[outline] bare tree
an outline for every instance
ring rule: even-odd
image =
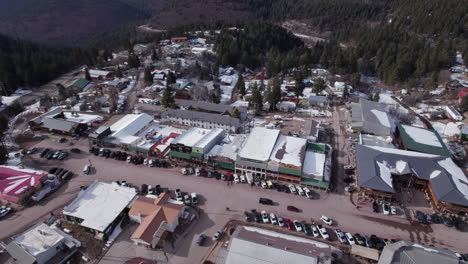
[[[209,99],[209,93],[208,89],[205,85],[199,84],[197,84],[191,88],[190,93],[193,99],[194,100],[205,101]]]
[[[114,113],[117,108],[118,98],[118,93],[116,88],[112,88],[110,89],[109,90],[109,108],[110,113]]]

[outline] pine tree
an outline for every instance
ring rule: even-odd
[[[273,82],[270,99],[269,104],[270,102],[270,108],[272,111],[276,110],[276,106],[281,100],[281,82],[276,76],[273,81]]]
[[[151,58],[153,62],[157,60],[158,60],[158,54],[156,50],[154,49],[152,49],[152,51]]]
[[[175,101],[172,95],[172,87],[168,84],[167,86],[166,84],[166,88],[164,91],[161,101],[162,105],[167,108],[172,107],[175,103]]]
[[[255,115],[260,115],[262,111],[263,107],[263,103],[262,96],[255,82],[252,88],[252,103],[251,103],[255,110]]]
[[[117,67],[115,74],[116,77],[118,78],[122,78],[123,76],[122,72],[120,67]]]
[[[144,82],[147,84],[152,84],[153,82],[153,76],[152,76],[150,67],[145,67],[144,76]]]
[[[299,72],[295,77],[295,83],[294,92],[297,98],[300,98],[298,97],[303,96],[303,92],[305,88],[305,84],[304,84],[302,75]]]
[[[246,92],[245,84],[242,74],[239,74],[238,81],[236,84],[236,88],[241,96],[245,96]]]
[[[167,78],[167,83],[170,84],[176,83],[176,78],[175,74],[171,71],[169,71]]]
[[[56,86],[58,90],[59,99],[62,101],[66,99],[67,99],[68,95],[68,94],[65,87],[61,84],[56,84]]]
[[[325,81],[321,78],[317,78],[314,83],[314,89],[316,94],[320,94],[324,89],[325,91],[326,84],[325,86]]]

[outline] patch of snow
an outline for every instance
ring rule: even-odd
[[[383,163],[378,161],[376,162],[379,168],[380,173],[380,177],[389,187],[393,188],[391,173],[390,169]]]
[[[386,127],[390,127],[391,126],[390,123],[387,113],[385,112],[374,109],[371,110],[371,111],[378,119],[381,124],[382,125]]]
[[[457,189],[464,195],[467,200],[468,198],[468,180],[466,176],[462,170],[449,158],[437,162],[439,163],[438,164],[444,168],[452,177],[452,179],[455,184]]]
[[[400,160],[396,162],[396,168],[397,172],[401,175],[410,173],[411,172],[409,167],[408,163],[402,160]]]
[[[436,147],[442,147],[441,143],[435,133],[429,130],[417,127],[403,125],[404,129],[411,138],[416,142],[420,144],[433,146]]]

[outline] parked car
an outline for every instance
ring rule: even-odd
[[[282,217],[278,216],[277,221],[278,219],[278,224],[280,227],[284,227],[285,225],[284,219]]]
[[[188,167],[187,170],[188,174],[194,174],[195,172],[193,168],[192,167]]]
[[[365,246],[365,242],[364,237],[363,237],[358,233],[356,233],[354,237],[355,237],[355,240],[358,245]]]
[[[38,151],[38,148],[37,147],[33,147],[29,149],[26,153],[28,155],[34,154],[34,153]]]
[[[290,205],[288,205],[287,208],[288,211],[296,212],[300,212],[300,211],[297,207]]]
[[[303,231],[302,226],[300,222],[296,220],[294,220],[293,223],[295,228],[297,232],[299,232]]]
[[[217,241],[221,238],[222,234],[222,231],[217,231],[213,237],[214,242],[215,241]]]
[[[249,212],[245,211],[244,210],[243,216],[244,214],[244,219],[248,222],[252,222],[253,220],[252,216]]]
[[[256,223],[261,223],[262,221],[262,219],[261,214],[254,209],[251,210],[252,216],[253,216]]]
[[[233,179],[234,177],[234,182],[239,183],[240,181],[240,179],[238,175],[236,174],[234,174]]]
[[[312,225],[311,227],[312,231],[312,234],[315,238],[320,236],[319,232],[316,226]]]
[[[7,215],[12,212],[13,209],[10,207],[5,206],[1,206],[0,209],[0,218],[2,218],[6,216]]]
[[[267,213],[265,213],[267,212],[263,210],[262,212],[261,210],[261,214],[263,223],[269,223],[269,217]]]
[[[432,220],[434,224],[438,224],[442,223],[442,220],[440,216],[436,214],[432,214]]]
[[[347,232],[345,234],[347,240],[350,245],[352,245],[356,244],[356,242],[354,238],[351,233]]]
[[[307,235],[312,235],[312,233],[311,226],[307,223],[305,221],[301,221],[303,222],[301,223],[303,228],[304,233]]]
[[[59,169],[56,167],[52,167],[54,168],[49,169],[48,173],[51,174],[55,174],[55,172]]]
[[[183,197],[182,193],[180,189],[176,189],[175,192],[177,199],[177,201],[183,201]]]
[[[339,241],[341,242],[339,243],[346,244],[347,242],[347,241],[346,237],[343,232],[339,229],[336,229],[335,232]]]
[[[189,205],[191,202],[191,197],[187,194],[188,195],[184,195],[184,204]]]
[[[69,153],[68,155],[68,152],[63,151],[61,152],[60,153],[57,158],[59,160],[63,160],[68,157]]]
[[[268,188],[266,182],[263,180],[261,180],[261,186],[263,189],[267,189]]]
[[[327,230],[321,225],[317,225],[317,228],[319,232],[323,239],[328,240],[329,240],[329,236]]]
[[[240,175],[240,182],[242,183],[246,183],[247,182],[246,179],[245,175]]]
[[[375,246],[371,239],[366,235],[364,237],[366,247],[370,248],[374,248]]]
[[[61,178],[63,181],[69,180],[72,176],[73,178],[73,173],[70,171],[68,171],[62,175]]]
[[[305,193],[301,187],[299,186],[295,186],[296,189],[299,195],[304,196],[305,194]]]
[[[333,224],[333,221],[331,219],[324,215],[322,215],[320,219],[321,219],[321,221],[330,226],[334,225]]]
[[[194,192],[192,193],[191,194],[191,198],[192,204],[197,204],[198,202],[198,198],[196,193]]]
[[[372,205],[373,207],[373,211],[374,213],[378,213],[379,212],[379,208],[378,203],[374,201]]]
[[[130,156],[128,156],[126,160],[127,163],[131,163],[132,161],[132,157]]]
[[[55,170],[54,174],[57,176],[60,174],[62,174],[60,173],[64,171],[64,169],[62,168],[58,168],[60,169]]]
[[[55,154],[52,155],[52,159],[58,159],[59,155],[60,155],[61,151],[57,151],[53,153]]]
[[[288,186],[291,193],[293,194],[297,194],[297,193],[296,189],[294,185],[291,184]]]
[[[306,187],[304,187],[303,190],[307,198],[312,199],[313,197],[312,191]]]
[[[425,224],[426,222],[426,217],[424,213],[418,210],[417,212],[416,210],[416,216],[418,220],[419,223],[421,223]]]
[[[260,204],[269,205],[273,205],[273,201],[271,199],[265,198],[259,198],[259,202]]]
[[[72,148],[70,151],[73,153],[78,153],[76,154],[81,153],[81,150],[77,148]]]
[[[198,238],[196,242],[199,246],[202,246],[204,243],[207,237],[205,236],[207,235],[201,234]]]
[[[276,216],[274,215],[276,214],[270,213],[270,217],[269,215],[271,223],[274,225],[278,223],[277,220]]]
[[[444,215],[442,217],[441,215],[442,221],[446,226],[451,227],[453,226],[453,222],[452,219],[451,219],[448,217]]]
[[[83,173],[88,174],[90,174],[91,170],[91,166],[89,165],[85,165],[83,169]]]
[[[390,206],[389,208],[388,204],[384,203],[382,205],[382,210],[384,215],[389,215],[390,213]]]
[[[183,175],[187,175],[188,174],[188,170],[186,168],[182,168],[181,171],[181,172]]]
[[[397,208],[395,206],[391,206],[390,209],[392,215],[396,215],[397,213]]]
[[[43,158],[45,158],[50,150],[48,148],[44,149],[40,154],[40,157]]]

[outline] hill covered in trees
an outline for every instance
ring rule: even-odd
[[[27,86],[38,86],[48,81],[80,64],[91,64],[97,55],[97,53],[90,49],[58,47],[52,47],[21,40],[15,40],[0,34],[0,88],[2,91],[1,95],[8,95],[15,91],[18,87]]]

